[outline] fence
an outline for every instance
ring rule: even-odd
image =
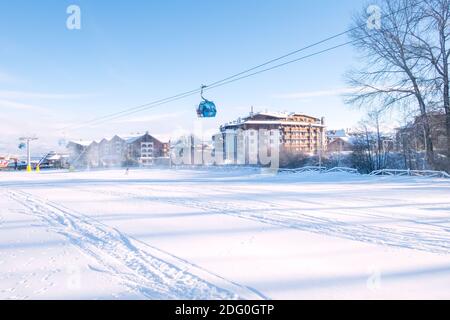
[[[411,170],[389,169],[384,169],[382,170],[376,170],[369,174],[369,176],[413,176],[418,177],[441,178],[450,178],[450,174],[443,171],[421,170]],[[354,168],[344,167],[335,167],[329,169],[325,167],[315,166],[306,166],[301,168],[291,169],[279,169],[278,172],[283,173],[289,173],[298,174],[311,172],[320,173],[342,173],[359,174],[358,170]],[[260,167],[252,166],[254,167],[242,166],[212,166],[208,167],[196,166],[177,166],[173,168],[182,169],[188,169],[209,168],[217,170],[227,170],[232,171],[237,169],[241,169],[253,170],[257,171],[262,169]]]
[[[338,172],[347,173],[358,174],[358,170],[353,168],[343,167],[337,167],[329,169],[325,167],[313,166],[308,166],[304,167],[295,169],[282,169],[278,170],[281,172],[292,173],[317,172],[322,173],[333,173]]]
[[[369,176],[413,176],[418,177],[441,178],[450,178],[450,174],[446,172],[442,171],[424,170],[410,170],[388,169],[381,170],[376,170],[369,174]],[[329,169],[324,167],[312,166],[305,167],[294,169],[280,169],[279,172],[292,173],[303,173],[307,172],[330,173],[344,173],[359,174],[358,170],[353,168],[343,167],[336,167]]]
[[[375,176],[413,176],[420,177],[441,178],[450,178],[449,174],[443,171],[423,170],[406,170],[388,169],[384,169],[382,170],[378,170],[374,171],[368,175]]]

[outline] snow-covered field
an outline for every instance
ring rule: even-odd
[[[0,299],[367,299],[414,299],[450,298],[450,181],[441,179],[371,177],[346,174],[282,174],[275,176],[251,170],[131,170],[127,176],[123,170],[94,172],[0,173]]]

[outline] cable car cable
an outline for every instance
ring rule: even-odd
[[[175,96],[171,98],[161,100],[155,104],[151,104],[143,105],[132,110],[124,111],[116,116],[112,115],[106,119],[99,119],[89,122],[92,124],[97,125],[120,118],[144,111],[149,110],[168,103],[186,98],[190,96],[196,95],[201,92],[201,88]],[[240,77],[241,78],[232,79],[226,82],[218,84],[214,86],[206,86],[205,91],[213,89],[247,78],[279,68],[320,54],[331,51],[336,49],[347,45],[355,41],[349,41],[308,55],[265,69],[251,74]],[[82,128],[90,123],[86,123],[74,128],[75,129]]]
[[[246,70],[212,83],[206,86],[205,90],[209,90],[253,76],[290,64],[303,60],[307,58],[345,46],[354,42],[355,41],[351,41],[328,48],[281,64],[246,75],[244,74],[258,69],[262,67],[296,54],[319,45],[342,36],[365,26],[367,24],[363,24],[347,30],[291,52]],[[68,126],[60,130],[78,129],[91,124],[100,124],[104,122],[112,120],[150,109],[197,94],[201,91],[201,88],[192,90],[169,97],[134,107],[94,119],[84,123],[79,126]],[[410,6],[405,7],[391,14],[393,15],[426,1],[422,0]]]

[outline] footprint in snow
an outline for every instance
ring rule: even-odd
[[[108,273],[107,271],[103,269],[97,268],[91,265],[88,265],[88,268],[93,271],[103,273]]]

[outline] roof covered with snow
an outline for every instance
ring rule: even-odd
[[[262,125],[267,124],[290,125],[308,125],[320,127],[325,127],[318,118],[311,116],[303,114],[292,112],[273,112],[266,111],[262,112],[250,113],[250,115],[246,117],[239,118],[236,120],[227,123],[221,126],[222,129],[228,127],[237,126],[245,124],[260,124]],[[314,119],[316,119],[316,123],[304,122],[295,121],[294,117],[304,117]],[[261,119],[261,117],[273,118],[271,119]]]
[[[293,115],[293,113],[281,112],[273,112],[265,111],[263,112],[259,112],[251,114],[248,118],[251,118],[259,115],[264,116],[276,118],[283,119]]]
[[[69,141],[69,144],[73,144],[78,145],[85,147],[86,147],[92,144],[95,141],[89,140],[91,141],[83,140],[73,140]]]
[[[132,143],[138,140],[148,134],[149,133],[134,133],[136,134],[120,135],[119,136],[119,137],[128,143]]]
[[[93,140],[72,140],[67,143],[69,144],[73,144],[85,147],[88,147],[93,144],[97,144],[103,142],[109,142],[115,139],[120,139],[124,141],[129,144],[133,143],[143,137],[147,135],[148,135],[154,139],[161,141],[160,140],[151,135],[147,132],[145,133],[135,133],[120,135],[115,135],[111,137],[103,138],[102,139],[97,141]]]

